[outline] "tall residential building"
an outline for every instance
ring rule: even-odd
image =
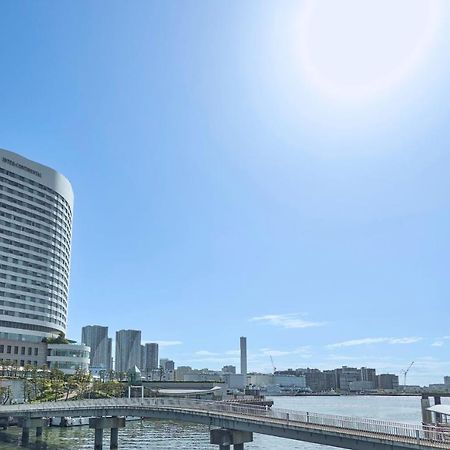
[[[342,366],[342,368],[336,370],[339,374],[339,388],[343,391],[350,391],[350,383],[357,381],[361,381],[361,371],[357,368]]]
[[[165,371],[169,371],[173,372],[175,369],[175,362],[173,360],[167,359],[162,367]]]
[[[161,358],[159,361],[159,367],[163,369],[164,371],[165,369],[166,363],[170,360],[167,358]]]
[[[366,382],[371,383],[372,389],[376,388],[377,386],[376,369],[363,367],[359,370],[361,370],[361,381],[365,381]]]
[[[247,341],[246,337],[240,337],[240,364],[241,374],[243,375],[247,375]]]
[[[145,346],[145,370],[148,371],[154,370],[158,369],[158,356],[159,348],[157,343],[146,343]]]
[[[110,357],[109,362],[109,369],[112,370],[114,366],[113,364],[112,349],[112,338],[108,338],[108,353]]]
[[[140,367],[141,371],[145,371],[146,365],[146,364],[145,345],[141,344],[140,353]]]
[[[63,175],[48,167],[29,160],[17,154],[0,149],[0,350],[0,359],[13,361],[22,366],[28,364],[41,365],[46,364],[46,350],[42,340],[66,332],[72,230],[73,194],[71,184]]]
[[[321,392],[327,390],[327,385],[326,374],[318,369],[314,369],[306,368],[308,369],[297,370],[298,375],[304,375],[305,379],[306,386],[311,389],[312,392]]]
[[[111,346],[110,339],[108,336],[108,326],[90,325],[82,328],[82,333],[81,342],[90,347],[90,368],[110,370],[111,368]]]
[[[325,390],[336,390],[338,386],[337,374],[335,370],[324,370],[323,372],[325,376]]]
[[[116,332],[115,367],[116,372],[125,372],[131,369],[134,369],[135,366],[140,367],[141,351],[141,331],[137,330],[120,330]]]

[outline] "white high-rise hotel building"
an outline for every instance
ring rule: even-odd
[[[14,153],[0,149],[0,360],[15,361],[18,365],[31,364],[45,364],[46,355],[41,354],[46,348],[41,342],[43,338],[55,336],[60,332],[66,333],[72,227],[73,193],[71,185],[65,177],[52,169],[24,158]]]

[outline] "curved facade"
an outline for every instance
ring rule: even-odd
[[[86,373],[89,369],[90,353],[90,347],[82,344],[48,344],[48,352],[47,361],[49,369],[53,369],[55,368],[60,370],[65,374],[73,374],[80,370]]]
[[[50,168],[26,159],[14,153],[0,149],[0,341],[22,341],[41,342],[42,338],[55,336],[60,332],[66,332],[72,230],[73,192],[70,183],[64,176]]]

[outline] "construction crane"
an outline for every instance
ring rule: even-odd
[[[413,360],[406,370],[402,370],[401,373],[402,374],[404,375],[404,382],[403,384],[405,388],[406,384],[407,375],[414,363],[414,361]]]
[[[274,364],[274,363],[273,359],[271,355],[269,355],[270,357],[271,362],[273,370],[274,375],[275,374],[276,368]]]

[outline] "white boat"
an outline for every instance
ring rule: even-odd
[[[61,427],[65,427],[82,426],[89,425],[89,417],[53,417],[49,419],[49,426]],[[143,419],[139,416],[127,416],[125,421],[136,421]]]
[[[64,427],[82,426],[90,424],[89,423],[89,417],[52,417],[49,421],[49,426]]]

